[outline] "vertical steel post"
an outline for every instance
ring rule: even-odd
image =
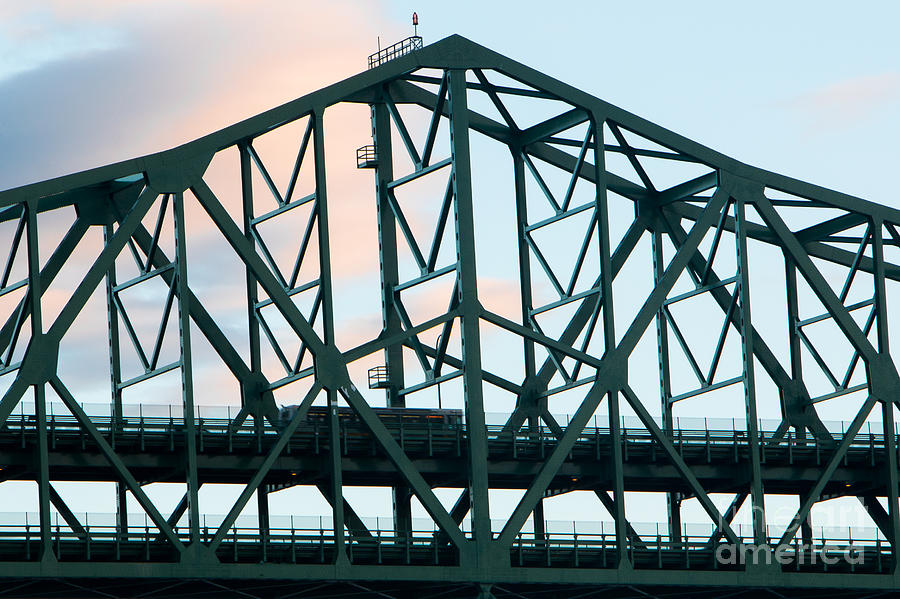
[[[261,375],[260,325],[257,317],[258,291],[258,284],[249,267],[245,267],[247,306],[247,319],[250,362],[249,366],[252,374]],[[244,236],[251,248],[255,248],[256,242],[253,233],[254,203],[250,153],[247,142],[239,144],[241,182],[242,186],[242,211]],[[261,484],[257,491],[257,517],[263,556],[267,555],[265,548],[268,542],[269,524],[268,496],[265,484]],[[257,404],[256,409],[246,405],[249,395],[243,387],[247,383],[242,381],[242,403],[252,414],[256,434],[260,436],[265,425],[262,406]],[[253,401],[259,402],[260,398],[255,389]]]
[[[256,307],[258,303],[258,284],[249,267],[245,267],[246,277],[247,310],[250,365],[251,373],[261,374],[260,326],[256,314]],[[238,144],[240,156],[240,168],[242,189],[243,227],[245,238],[250,247],[255,249],[255,238],[252,231],[252,221],[254,217],[254,204],[250,153],[246,142]],[[261,420],[255,416],[254,420]]]
[[[121,380],[121,359],[119,337],[118,310],[116,305],[114,288],[117,284],[116,261],[113,260],[106,276],[109,354],[110,364],[111,386],[111,400],[113,407],[113,416],[117,422],[121,422],[122,416],[122,394],[119,384]],[[112,224],[105,224],[104,229],[104,247],[114,233]]]
[[[547,542],[546,519],[543,496],[536,503],[532,515],[533,528],[535,541],[539,544],[543,545]],[[539,416],[533,415],[528,417],[529,432],[535,435],[539,435],[542,424]]]
[[[803,544],[811,547],[813,543],[813,534],[811,510],[809,514],[803,520],[801,523],[801,528],[800,532],[801,536],[801,540]],[[804,505],[809,499],[808,493],[801,493],[798,497],[799,504]]]
[[[390,115],[386,104],[379,102],[371,106],[372,128],[377,160],[375,170],[379,252],[383,330],[389,336],[402,332],[402,323],[395,307],[395,288],[399,283],[396,222],[390,206],[389,185],[393,178],[393,165]],[[388,374],[389,386],[386,390],[387,406],[405,408],[405,399],[399,393],[404,387],[403,345],[399,342],[390,345],[384,349],[385,366]],[[407,485],[392,486],[392,500],[395,532],[399,535],[411,535],[411,492]]]
[[[517,242],[522,325],[528,327],[533,307],[530,252],[526,239],[528,220],[524,157],[524,150],[520,147],[510,146],[513,161],[517,227]],[[530,435],[540,435],[541,421],[536,411],[542,406],[537,405],[539,401],[530,390],[518,398],[518,407],[528,410],[528,427]],[[524,381],[532,381],[536,375],[535,342],[527,337],[523,337]],[[544,506],[543,497],[536,504],[532,516],[535,539],[540,542],[546,541]]]
[[[334,348],[335,344],[333,302],[328,217],[323,108],[318,108],[313,113],[314,129],[315,205],[317,213],[317,225],[320,267],[320,292],[322,299],[321,315],[324,345]],[[329,466],[333,513],[335,550],[335,563],[346,563],[348,559],[345,546],[344,513],[344,504],[342,486],[342,469],[340,427],[338,407],[338,389],[326,388],[326,392],[329,409]]]
[[[518,258],[522,324],[527,327],[531,318],[532,302],[532,287],[529,249],[526,238],[526,229],[528,221],[526,187],[523,149],[510,147],[513,159],[516,206]],[[525,380],[531,379],[536,375],[535,342],[531,339],[523,336],[524,368]]]
[[[784,256],[785,264],[785,275],[788,335],[789,341],[791,369],[791,377],[794,382],[802,385],[803,376],[802,371],[802,361],[801,342],[798,329],[799,317],[799,304],[797,288],[797,280],[796,263],[786,252]],[[804,545],[812,545],[812,509],[801,524],[801,538]],[[782,412],[783,418],[788,419],[788,398],[782,397]],[[807,494],[801,494],[798,498],[800,505],[804,505],[808,498]],[[798,439],[805,437],[805,429],[797,428]]]
[[[764,497],[761,470],[758,423],[755,390],[753,342],[753,331],[750,307],[750,288],[747,247],[745,203],[740,193],[734,199],[736,232],[736,257],[739,274],[738,278],[742,349],[745,405],[748,441],[751,465],[751,502],[754,542],[758,547],[767,543]]]
[[[885,478],[887,506],[892,536],[891,540],[892,572],[897,574],[900,564],[900,506],[898,506],[898,473],[897,444],[895,430],[894,397],[878,397],[882,405],[882,416],[886,458],[885,462],[886,474]],[[883,224],[880,219],[875,219],[872,228],[872,247],[874,266],[874,288],[876,315],[876,325],[879,357],[891,362],[889,351],[889,335],[885,278]]]
[[[479,317],[481,306],[478,299],[474,226],[474,213],[469,142],[469,119],[465,70],[453,69],[447,71],[450,117],[450,137],[453,181],[458,269],[457,273],[463,361],[463,380],[465,400],[465,411],[469,442],[471,515],[473,535],[479,562],[487,558],[492,534],[490,521],[487,462],[487,437],[483,399]]]
[[[661,410],[664,432],[670,440],[674,439],[674,426],[673,407],[670,401],[671,395],[671,377],[669,355],[668,326],[664,312],[662,308],[656,314],[656,326]],[[681,542],[681,494],[674,491],[666,492],[668,533],[670,542],[677,547]],[[654,285],[658,283],[665,271],[662,233],[658,228],[654,228],[651,239]]]
[[[601,277],[601,306],[603,322],[604,346],[604,353],[615,351],[616,343],[615,324],[613,308],[613,274],[609,236],[609,220],[603,134],[603,121],[593,115],[588,125],[594,129],[594,156],[595,198],[597,218],[597,229]],[[614,513],[617,561],[618,568],[631,566],[627,548],[627,523],[625,515],[624,476],[623,453],[618,390],[611,390],[608,394],[608,409],[612,454]],[[627,377],[627,371],[622,377]]]
[[[173,208],[177,275],[176,277],[179,317],[179,335],[180,347],[186,463],[186,477],[190,534],[191,543],[200,543],[200,509],[198,497],[199,487],[197,468],[197,457],[196,430],[192,374],[190,320],[190,295],[187,280],[187,252],[183,192],[174,194]]]
[[[261,370],[260,323],[256,312],[259,300],[258,283],[250,268],[245,266],[246,293],[247,299],[247,318],[250,364],[250,371],[261,379]],[[249,142],[244,142],[239,144],[243,227],[244,236],[251,248],[255,251],[256,241],[253,231],[254,206],[251,161]],[[261,440],[265,424],[259,389],[253,389],[252,395],[245,386],[251,383],[244,381],[240,381],[242,389],[241,399],[243,407],[252,415],[255,434]],[[261,518],[258,523],[261,531],[265,525]],[[249,402],[256,405],[246,405]]]
[[[398,334],[402,329],[402,323],[394,305],[395,287],[399,284],[396,222],[390,207],[389,195],[389,185],[393,179],[393,164],[390,116],[387,107],[384,103],[378,103],[371,106],[373,138],[375,144],[377,161],[375,170],[379,253],[383,326],[386,335]],[[397,393],[404,387],[403,348],[402,343],[395,343],[385,348],[384,354],[390,386],[387,390],[387,405],[391,407],[404,407],[406,401]]]
[[[797,286],[797,271],[795,262],[786,251],[784,255],[785,267],[786,295],[787,304],[788,336],[790,353],[791,373],[792,380],[799,385],[802,385],[803,378],[801,342],[798,328],[799,320],[799,304]],[[782,398],[782,408],[783,416],[787,418],[787,398]],[[798,434],[805,432],[804,430],[797,430]]]
[[[266,548],[269,540],[270,518],[269,513],[268,486],[262,483],[257,490],[257,500],[258,524],[262,549],[261,555],[267,555]]]
[[[34,382],[35,418],[37,437],[37,476],[42,560],[53,559],[51,533],[50,500],[49,451],[48,447],[45,384],[41,382]],[[24,204],[27,219],[28,285],[30,303],[31,331],[30,349],[41,345],[43,334],[41,301],[42,291],[40,277],[40,264],[37,219],[37,202]]]
[[[123,421],[122,391],[119,386],[121,382],[121,361],[118,310],[116,302],[114,289],[117,283],[116,261],[112,260],[106,279],[107,312],[108,328],[108,347],[109,351],[111,399],[113,406],[113,414],[115,422],[119,423]],[[116,484],[116,521],[119,535],[123,540],[127,535],[128,523],[126,485],[119,480]],[[114,233],[112,224],[105,224],[104,229],[104,246],[106,246]]]

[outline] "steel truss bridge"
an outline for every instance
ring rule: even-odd
[[[899,587],[900,535],[895,407],[900,381],[890,350],[889,300],[900,277],[900,211],[743,164],[460,37],[422,47],[418,38],[373,58],[367,71],[175,149],[0,193],[1,240],[10,249],[2,276],[0,476],[36,484],[39,516],[0,528],[0,596],[498,597],[879,596]],[[373,142],[358,151],[358,166],[374,173],[382,329],[354,347],[338,347],[332,241],[324,115],[342,102],[369,105]],[[498,191],[480,189],[473,143],[491,143],[507,152],[502,170],[515,232],[516,305],[511,316],[487,302],[476,249],[477,221]],[[191,280],[186,217],[196,207],[241,263],[243,323],[239,341]],[[92,411],[64,372],[66,340],[93,295],[105,302],[111,411]],[[209,417],[197,405],[191,340],[207,342],[241,391],[231,414]],[[613,521],[602,531],[560,533],[545,527],[544,500],[577,490],[593,492]],[[838,541],[818,535],[809,515],[820,501],[854,497],[873,523],[871,536]],[[57,488],[62,480],[114,483],[120,510],[110,522],[94,524],[75,514]],[[268,510],[269,495],[298,484],[316,486],[332,507],[331,516],[309,527],[302,504],[291,527],[278,526]],[[459,418],[388,417],[418,393],[455,380],[462,395]],[[167,415],[140,414],[122,397],[165,374],[180,376],[179,409]],[[344,496],[345,485],[391,488],[394,515],[384,527],[362,518]],[[127,292],[152,284],[164,286],[162,322],[149,338],[128,309]],[[735,400],[739,416],[708,407],[710,417],[726,416],[733,426],[679,427],[675,408],[712,397]],[[625,517],[632,491],[664,494],[667,509],[651,535]],[[285,186],[260,148],[269,133],[298,127]],[[202,484],[233,483],[243,488],[229,512],[210,525],[198,496]],[[301,213],[289,261],[270,249],[264,226]],[[409,294],[450,281],[445,308],[424,319],[411,314]],[[418,231],[402,190],[415,183],[436,183],[418,202],[438,215],[427,236]],[[153,482],[180,482],[185,496],[172,513],[163,513],[143,488]],[[491,330],[514,338],[519,375],[496,369]],[[216,191],[208,167],[224,154],[233,156],[231,203]],[[523,492],[507,518],[492,522],[489,501],[492,488]],[[723,545],[761,547],[759,555],[790,557],[731,563],[716,558]],[[687,500],[708,515],[709,530],[698,536],[681,519]],[[793,497],[795,513],[779,525],[765,510],[774,495]],[[821,408],[843,400],[848,422],[838,431],[822,423]],[[577,407],[565,422],[550,415],[558,398],[577,395]],[[500,394],[512,400],[504,424],[486,422]],[[828,543],[854,543],[855,560],[815,549]],[[760,426],[759,402],[780,412],[776,426]],[[273,333],[272,313],[287,323],[293,344]],[[53,281],[77,264],[75,283],[59,290]],[[423,528],[412,519],[413,497],[431,519]],[[241,514],[254,497],[260,514],[249,527]],[[367,358],[381,365],[366,378],[354,365]],[[301,172],[312,173],[312,193],[298,193]],[[441,502],[434,489],[457,489],[455,504]],[[638,302],[629,292],[638,274],[647,280]],[[128,497],[140,504],[144,518],[128,518]],[[775,297],[781,311],[750,307]],[[746,531],[735,523],[740,510],[751,513]],[[296,409],[278,411],[286,389]]]

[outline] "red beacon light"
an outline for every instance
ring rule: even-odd
[[[417,12],[414,12],[412,16],[412,23],[414,26],[414,35],[417,36],[418,17]]]

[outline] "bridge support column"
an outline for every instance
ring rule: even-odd
[[[766,527],[764,496],[762,481],[758,420],[755,391],[754,362],[754,330],[752,326],[750,307],[750,285],[748,263],[745,204],[741,191],[734,199],[736,230],[736,256],[739,274],[738,278],[744,385],[745,408],[751,467],[750,493],[754,539],[754,545],[760,546],[768,543]]]
[[[115,304],[114,289],[117,284],[117,277],[115,261],[113,260],[107,272],[106,279],[107,316],[108,328],[108,345],[110,364],[110,383],[114,422],[119,423],[123,421],[122,393],[119,387],[121,380],[121,369],[118,309]],[[126,486],[121,482],[116,482],[116,523],[120,539],[125,540],[127,536],[128,523]],[[112,224],[108,223],[103,226],[105,246],[114,234]]]
[[[786,251],[784,255],[785,271],[785,281],[787,316],[787,331],[789,343],[791,371],[790,376],[795,387],[803,389],[803,367],[801,339],[799,332],[799,302],[797,284],[797,270],[795,262]],[[783,421],[791,422],[791,416],[796,415],[800,406],[796,406],[797,398],[788,398],[786,391],[782,390],[781,407]],[[797,439],[805,441],[806,435],[806,427],[795,425]],[[805,409],[810,410],[812,405],[806,405]]]
[[[245,266],[249,354],[250,360],[249,367],[251,374],[263,381],[261,362],[260,325],[257,314],[258,294],[258,283],[249,266]],[[246,143],[238,144],[240,156],[240,163],[242,187],[242,204],[243,230],[245,238],[250,247],[255,249],[256,241],[253,232],[254,206],[250,151]],[[249,395],[244,389],[241,395],[243,407],[253,414],[257,428],[263,426],[261,411],[246,405]],[[249,381],[239,381],[242,386],[248,385]],[[262,398],[253,398],[257,400]]]
[[[546,544],[546,521],[543,498],[536,502],[532,517],[535,542],[540,545]],[[539,416],[529,416],[529,431],[536,436],[540,434],[541,423]]]
[[[119,536],[122,541],[127,540],[128,532],[127,499],[127,488],[125,484],[121,482],[116,482],[116,524]]]
[[[791,374],[791,379],[797,387],[803,387],[803,371],[801,341],[798,327],[799,319],[799,302],[797,284],[797,270],[795,262],[786,251],[784,255],[787,317],[787,328],[790,352]],[[812,546],[813,540],[812,515],[811,510],[801,523],[801,543],[806,546]],[[789,401],[783,390],[781,406],[783,422],[791,422],[790,417],[796,413],[796,408],[791,405],[797,400]],[[797,444],[805,444],[807,436],[805,426],[795,426]],[[800,494],[799,499],[800,506],[807,501],[807,494]]]
[[[174,193],[173,211],[175,222],[175,245],[176,255],[179,341],[181,345],[181,361],[183,413],[185,429],[186,477],[191,543],[199,545],[201,538],[200,528],[199,483],[197,469],[197,451],[196,430],[192,376],[192,360],[190,326],[190,310],[187,277],[187,257],[183,193]]]
[[[268,485],[262,483],[257,490],[257,501],[258,521],[261,561],[267,561],[267,550],[268,544],[270,523],[268,493]]]
[[[334,348],[335,341],[333,300],[331,270],[330,245],[326,175],[324,128],[324,109],[316,109],[310,118],[314,119],[313,128],[313,142],[315,174],[315,185],[319,255],[320,291],[322,299],[321,318],[323,334],[322,339],[324,346]],[[334,529],[335,563],[344,564],[348,562],[346,550],[345,521],[342,476],[342,456],[338,404],[339,394],[336,388],[326,387],[327,403],[329,410],[329,462],[330,488],[333,499],[332,506]]]
[[[602,311],[604,346],[606,352],[612,352],[616,346],[615,322],[613,307],[613,290],[612,286],[614,275],[611,258],[611,249],[609,237],[609,216],[607,196],[603,133],[603,120],[593,114],[588,124],[593,128],[594,146],[594,172],[596,213],[600,261],[601,307]],[[624,463],[618,389],[614,388],[607,395],[610,432],[611,433],[613,484],[612,492],[615,505],[613,516],[616,527],[617,564],[619,568],[631,567],[628,551],[628,525],[625,514],[624,479]],[[627,380],[627,366],[626,371],[617,374],[623,382]]]
[[[37,440],[36,455],[41,544],[41,560],[54,560],[51,536],[51,520],[50,509],[51,499],[45,384],[44,380],[28,380],[34,387],[35,417]],[[37,204],[24,204],[27,223],[26,227],[28,258],[27,262],[29,298],[30,304],[28,311],[31,321],[31,339],[26,353],[41,350],[43,333],[41,299],[42,293],[40,275],[40,265],[37,220]],[[28,356],[23,362],[36,360],[38,356]]]
[[[896,397],[880,397],[881,402],[885,455],[885,476],[887,507],[891,532],[891,547],[892,567],[891,571],[895,576],[900,570],[900,505],[898,505],[898,467],[894,404]],[[874,266],[874,278],[877,340],[879,354],[891,363],[889,342],[890,332],[888,327],[887,298],[885,284],[885,275],[883,229],[883,222],[876,218],[872,226],[872,247]]]
[[[674,427],[673,404],[669,401],[672,396],[669,356],[668,326],[664,312],[661,308],[657,313],[656,321],[658,368],[663,430],[670,440],[674,440]],[[681,544],[681,496],[679,492],[666,492],[667,520],[669,541],[676,547]],[[657,226],[652,232],[651,245],[654,279],[654,285],[658,284],[664,273],[665,269],[663,249],[662,233]]]
[[[801,523],[801,541],[803,545],[811,546],[813,542],[812,509],[810,513],[805,517]],[[799,500],[801,505],[805,503],[808,498],[808,494],[800,494]]]
[[[458,69],[447,70],[450,116],[450,138],[452,165],[457,253],[457,287],[461,317],[461,333],[466,422],[469,434],[469,457],[472,530],[479,564],[489,563],[492,536],[489,507],[487,460],[487,435],[482,390],[482,372],[479,318],[482,307],[478,299],[469,134],[469,114],[467,102],[466,71]]]
[[[399,283],[396,221],[390,206],[389,186],[393,179],[393,167],[390,116],[386,103],[381,102],[371,105],[372,132],[376,150],[376,190],[383,329],[388,336],[402,332],[402,323],[396,308],[394,296],[396,287]],[[405,398],[398,393],[404,386],[403,343],[397,342],[386,347],[384,351],[384,364],[387,370],[388,384],[386,391],[386,404],[390,407],[405,408]],[[408,486],[400,485],[392,488],[392,505],[395,533],[400,536],[408,536],[411,532],[411,501],[412,493]]]
[[[513,161],[513,169],[516,204],[517,228],[517,243],[521,305],[521,316],[523,324],[527,325],[532,318],[531,311],[533,307],[532,280],[530,259],[531,255],[527,240],[528,211],[527,206],[524,153],[521,147],[509,145]],[[527,421],[529,434],[535,438],[541,434],[542,423],[539,414],[540,404],[547,401],[536,398],[533,390],[529,388],[526,393],[517,398],[516,410],[525,410],[528,415]],[[522,337],[525,382],[537,380],[535,343],[530,337]],[[537,501],[532,517],[535,540],[540,543],[546,541],[544,506],[543,497]]]
[[[886,457],[886,474],[885,481],[887,489],[886,493],[889,521],[893,537],[891,541],[892,573],[896,575],[900,569],[900,548],[898,544],[900,540],[900,525],[898,525],[898,500],[897,447],[895,431],[895,422],[893,402],[885,400],[882,404],[882,415]]]

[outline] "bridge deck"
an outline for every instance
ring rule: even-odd
[[[117,422],[109,417],[91,418],[137,479],[143,482],[183,482],[184,425],[181,417],[130,417]],[[198,475],[203,483],[243,483],[256,471],[280,434],[270,425],[258,430],[249,422],[234,428],[226,418],[200,418],[198,432]],[[466,487],[468,432],[463,424],[385,422],[386,427],[429,483],[445,487]],[[677,430],[671,441],[708,492],[734,492],[750,480],[747,434],[739,430]],[[810,437],[799,438],[792,431],[780,439],[762,431],[762,475],[768,493],[802,493],[816,481],[835,447]],[[557,443],[550,429],[509,432],[498,426],[488,426],[489,476],[494,488],[526,489]],[[53,415],[48,423],[49,461],[53,480],[108,481],[113,473],[104,455],[71,416]],[[645,429],[623,428],[624,483],[628,491],[664,492],[673,491],[691,492],[661,446]],[[583,431],[550,487],[552,492],[610,488],[612,446],[608,429],[591,426]],[[884,440],[880,433],[860,432],[823,492],[825,496],[884,494]],[[357,422],[342,422],[340,429],[344,485],[390,486],[401,482],[399,474],[373,436]],[[328,429],[323,423],[306,421],[301,424],[266,477],[266,483],[281,486],[311,484],[310,473],[324,472],[328,453]],[[0,432],[4,479],[33,479],[37,433],[31,416],[14,414]],[[834,443],[839,443],[844,435],[835,432]]]

